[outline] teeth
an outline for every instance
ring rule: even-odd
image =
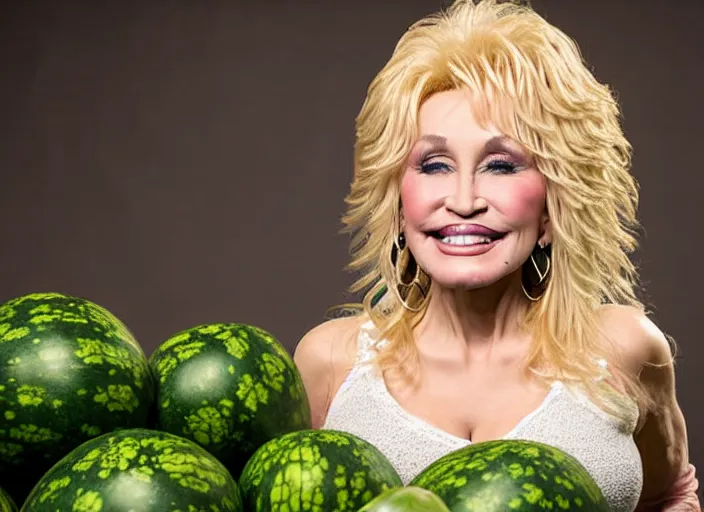
[[[442,241],[444,243],[455,245],[465,246],[490,243],[491,239],[488,237],[472,235],[455,235],[453,236],[448,236],[443,238]]]

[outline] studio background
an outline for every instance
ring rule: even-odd
[[[32,291],[57,291],[87,297],[110,309],[128,324],[148,352],[174,332],[203,322],[238,321],[260,325],[273,333],[292,351],[300,337],[319,321],[329,305],[348,300],[347,238],[337,233],[352,172],[353,123],[370,80],[388,58],[398,38],[411,22],[443,5],[435,0],[295,1],[241,2],[237,1],[61,2],[11,0],[0,5],[0,242],[0,302]],[[536,0],[533,7],[576,39],[599,78],[613,85],[623,106],[625,129],[635,149],[634,172],[641,184],[641,217],[646,235],[636,256],[656,323],[679,343],[678,395],[688,422],[692,462],[704,468],[704,413],[701,408],[703,278],[701,226],[703,185],[702,150],[704,0],[679,0],[666,6],[661,2]]]

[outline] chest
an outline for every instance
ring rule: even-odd
[[[348,431],[377,446],[396,468],[404,483],[408,483],[428,465],[444,455],[469,443],[467,435],[459,437],[466,425],[467,415],[457,413],[462,409],[454,400],[461,397],[465,404],[474,403],[478,411],[483,411],[482,425],[492,424],[494,429],[506,418],[504,432],[490,434],[486,426],[478,426],[474,434],[476,442],[491,438],[523,439],[550,444],[575,457],[590,473],[603,492],[614,512],[633,512],[642,488],[642,467],[640,455],[632,437],[632,429],[625,429],[584,399],[568,390],[564,385],[557,383],[550,389],[546,399],[530,411],[527,419],[523,413],[506,414],[506,410],[493,417],[486,413],[500,408],[456,393],[446,396],[436,395],[437,404],[425,399],[433,392],[433,386],[421,387],[414,401],[401,392],[398,399],[393,397],[382,380],[365,372],[350,380],[337,397],[326,421],[326,428]],[[505,407],[526,410],[530,408],[508,398]],[[500,394],[485,394],[487,402],[500,399]],[[511,390],[507,383],[505,393],[511,395]],[[420,404],[425,404],[426,409],[421,410]],[[502,389],[498,385],[491,390]],[[480,418],[478,413],[471,418]]]
[[[474,376],[440,371],[425,371],[415,386],[411,387],[388,382],[386,386],[390,397],[397,402],[399,406],[413,416],[455,437],[476,442],[503,437],[509,433],[525,418],[540,407],[551,390],[533,379],[529,379],[517,372],[478,372]]]

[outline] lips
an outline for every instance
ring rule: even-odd
[[[502,237],[507,233],[503,232],[499,232],[482,225],[476,224],[455,224],[446,226],[436,231],[437,235],[442,238],[450,236],[465,235],[487,237],[493,239],[497,239]]]
[[[490,244],[502,239],[506,234],[506,232],[500,232],[482,225],[474,224],[456,224],[446,226],[438,230],[428,232],[428,235],[445,244],[457,246],[466,246]]]

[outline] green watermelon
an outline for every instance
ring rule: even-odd
[[[289,433],[268,442],[259,448],[248,462],[240,477],[240,487],[247,512],[288,512],[300,510],[314,512],[331,512],[356,511],[387,489],[403,486],[402,481],[389,461],[371,444],[351,434],[330,430],[307,430]]]
[[[238,323],[215,323],[199,325],[173,335],[159,346],[149,359],[157,382],[157,423],[159,429],[193,440],[216,456],[236,478],[251,455],[264,443],[285,433],[311,428],[311,414],[307,396],[299,373],[287,351],[272,335],[259,327]]]
[[[238,485],[226,468],[212,455],[192,441],[160,431],[139,428],[120,430],[91,439],[71,452],[50,469],[34,487],[22,508],[22,512],[106,511],[117,512],[242,512],[242,504]]]
[[[154,398],[154,385],[145,354],[125,325],[104,308],[88,300],[57,293],[37,293],[14,298],[0,305],[0,481],[13,496],[16,503],[21,503],[32,484],[58,460],[80,444],[98,435],[120,428],[142,427],[147,425]]]
[[[0,512],[17,512],[17,508],[11,496],[7,492],[0,488]]]
[[[556,448],[542,443],[518,440],[497,440],[473,444],[451,452],[428,466],[409,484],[430,490],[439,496],[453,512],[479,511],[483,512],[553,510],[579,510],[585,512],[608,512],[609,507],[601,491],[587,471],[575,458]]]
[[[450,512],[442,500],[436,495],[430,491],[419,487],[410,486],[389,489],[365,505],[359,512]]]

